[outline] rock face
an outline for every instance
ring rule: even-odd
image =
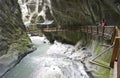
[[[31,42],[25,31],[26,31],[26,30],[21,18],[21,13],[19,5],[17,2],[17,0],[0,0],[0,76],[4,74],[5,72],[16,64],[19,58],[20,59],[25,53],[26,55],[26,52],[30,51],[31,47]]]
[[[65,25],[69,26],[70,25],[74,26],[76,25],[78,26],[83,25],[81,26],[88,25],[96,25],[100,23],[103,19],[107,22],[108,25],[120,25],[119,21],[120,19],[120,10],[119,6],[120,6],[118,1],[112,0],[52,0],[51,4],[52,6],[54,15],[61,26]]]
[[[24,23],[28,26],[32,24],[32,25],[36,25],[36,24],[40,26],[44,25],[61,26],[76,26],[93,25],[97,25],[103,20],[105,20],[107,23],[107,25],[120,25],[120,21],[119,23],[120,17],[120,1],[118,0],[19,0],[19,4],[20,4],[22,10]]]
[[[92,25],[96,26],[100,24],[102,20],[105,20],[108,26],[109,25],[120,25],[120,21],[119,23],[120,17],[120,1],[118,0],[18,0],[20,5],[23,16],[22,15],[24,23],[27,26],[31,26],[31,27],[28,28],[32,30],[36,30],[38,28],[37,27],[50,27],[52,26],[61,27],[63,28],[69,26],[67,27],[74,26],[72,27],[79,26],[86,26]],[[76,40],[73,38],[76,33],[79,34],[79,32],[77,33],[78,32],[73,33],[71,32],[67,34],[63,32],[63,33],[44,33],[49,39],[49,40],[54,41],[55,39],[59,39],[59,40],[64,42],[65,41],[71,42],[76,43],[74,42],[78,41],[77,37]],[[37,28],[35,29],[34,28],[34,27]],[[30,25],[34,25],[32,26]],[[34,26],[38,26],[36,27]]]

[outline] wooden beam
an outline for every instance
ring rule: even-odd
[[[119,51],[119,55],[117,63],[117,78],[120,78],[120,49]]]
[[[102,32],[102,37],[104,38],[105,27],[101,28],[103,29]]]
[[[119,44],[120,46],[119,42],[119,38],[116,38],[115,41],[113,51],[111,60],[110,64],[110,68],[111,66],[113,69],[114,65],[114,61],[116,60],[119,49]]]
[[[117,32],[117,36],[120,37],[120,27],[118,25],[116,28]]]
[[[114,31],[112,35],[111,42],[113,44],[114,44],[116,33],[116,29],[114,27]]]
[[[114,69],[113,74],[113,78],[118,78],[117,75],[117,62],[115,60],[114,65]]]
[[[99,30],[97,25],[97,36],[99,34]]]

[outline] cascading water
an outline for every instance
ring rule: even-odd
[[[37,37],[31,37],[31,39],[37,48],[37,50],[36,51],[32,53],[27,55],[20,63],[6,74],[3,78],[92,78],[86,73],[86,69],[83,63],[83,58],[85,61],[85,58],[91,56],[90,52],[87,51],[89,50],[83,50],[82,48],[78,50],[75,51],[75,47],[71,45],[65,44],[63,44],[59,42],[55,41],[53,45],[47,44],[44,43],[48,42],[44,36],[43,38]]]
[[[40,66],[37,67],[37,69],[40,69],[36,71],[36,68],[35,71],[36,72],[38,73],[34,73],[37,75],[37,78],[89,78],[89,77],[85,71],[85,69],[82,63],[80,62],[79,62],[75,61],[77,57],[78,59],[79,57],[79,61],[80,61],[80,59],[84,59],[81,57],[87,57],[83,55],[79,55],[81,54],[79,53],[78,52],[76,57],[74,53],[71,52],[74,50],[74,47],[70,45],[60,44],[62,43],[55,42],[55,44],[50,47],[47,52],[47,55],[38,59],[37,59],[39,63]],[[34,75],[33,73],[32,75]]]
[[[53,23],[54,21],[50,19],[49,20],[46,16],[46,13],[49,9],[50,11],[51,16],[53,16],[53,14],[51,6],[51,1],[49,0],[18,0],[18,4],[19,3],[21,8],[22,16],[23,21],[26,26],[34,25],[38,24],[43,25],[48,25]],[[43,21],[42,22],[39,20],[43,19]]]

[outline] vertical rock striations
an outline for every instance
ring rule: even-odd
[[[26,52],[30,51],[32,46],[31,47],[31,42],[29,38],[26,33],[26,30],[21,18],[21,13],[20,8],[17,2],[17,0],[0,0],[0,76],[4,74],[9,69],[14,66],[23,55],[27,53]]]
[[[32,24],[33,25],[37,25],[41,26],[44,25],[61,26],[78,26],[93,25],[97,25],[104,19],[107,23],[107,25],[118,25],[120,24],[119,19],[120,21],[120,1],[118,0],[19,0],[19,4],[20,4],[22,10],[24,23],[28,26]]]
[[[100,23],[101,21],[101,20],[105,19],[105,21],[106,21],[108,25],[119,25],[120,23],[119,24],[120,16],[120,7],[119,9],[120,3],[116,0],[52,0],[52,5],[51,5],[53,10],[53,14],[56,18],[57,21],[58,19],[58,23],[62,25],[61,26],[65,25],[67,26],[71,25],[73,26],[77,25],[78,26],[83,25],[81,26],[88,25],[95,25]]]

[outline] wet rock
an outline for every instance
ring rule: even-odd
[[[18,2],[17,4],[17,0],[0,0],[0,76],[4,74],[6,72],[17,63],[20,59],[21,58],[22,58],[24,54],[28,52],[29,48],[30,48],[33,46],[30,47],[31,43],[30,39],[29,38],[26,33],[26,29],[22,21],[21,16],[21,12]]]

